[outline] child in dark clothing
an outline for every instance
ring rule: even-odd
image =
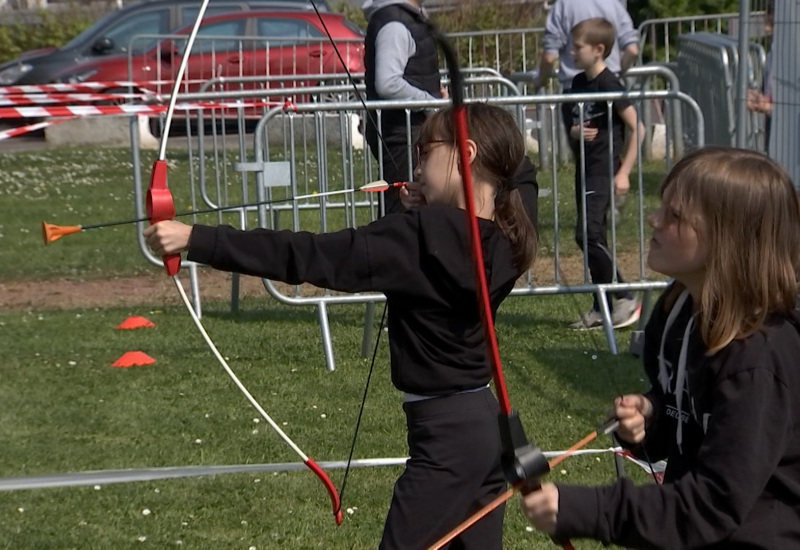
[[[589,537],[630,548],[689,549],[797,549],[800,533],[800,318],[797,303],[800,256],[800,210],[794,188],[786,172],[763,154],[739,149],[708,148],[685,157],[673,169],[661,187],[662,205],[648,220],[653,230],[648,259],[651,268],[676,279],[657,303],[645,334],[644,365],[652,388],[645,395],[625,395],[614,400],[614,413],[621,423],[617,435],[637,454],[649,460],[668,459],[663,485],[634,486],[625,478],[610,486],[593,488],[546,484],[523,500],[526,514],[537,527],[557,537]]]
[[[388,215],[363,227],[325,234],[258,229],[246,232],[227,227],[188,226],[171,220],[145,228],[144,235],[154,252],[163,255],[188,250],[188,258],[213,267],[297,284],[303,282],[346,292],[379,291],[387,294],[392,383],[405,394],[404,405],[408,426],[409,462],[396,484],[380,548],[424,548],[506,488],[500,463],[501,445],[497,421],[498,405],[488,386],[491,378],[478,303],[464,210],[466,206],[450,108],[431,115],[422,128],[417,146],[417,180],[400,193],[406,206],[419,206],[403,213]],[[524,153],[523,139],[513,118],[504,109],[480,104],[467,105],[468,147],[473,172],[475,201],[493,314],[534,258],[536,240],[534,231],[511,182]],[[501,549],[503,510],[499,509],[459,539],[459,548]]]
[[[613,261],[607,242],[607,225],[611,199],[611,181],[613,172],[613,188],[619,202],[623,201],[629,190],[629,175],[637,156],[637,144],[644,136],[644,128],[637,120],[635,108],[628,101],[614,101],[609,127],[608,103],[603,101],[585,103],[582,113],[580,103],[564,103],[564,120],[571,120],[570,139],[576,161],[575,194],[578,213],[575,236],[576,241],[586,254],[592,282],[596,284],[611,283],[614,279]],[[613,73],[605,66],[605,59],[610,53],[616,38],[614,26],[603,18],[591,18],[572,27],[573,55],[576,67],[584,71],[575,76],[570,93],[582,93],[624,91],[624,87]],[[615,295],[617,300],[609,305],[612,312],[612,321],[615,328],[629,326],[638,320],[641,310],[639,302],[627,291]],[[576,329],[598,328],[602,326],[599,301],[595,295],[593,308],[570,326]],[[623,140],[626,127],[628,131],[628,140]],[[584,240],[584,201],[586,215]],[[616,279],[621,282],[623,277],[617,272]]]

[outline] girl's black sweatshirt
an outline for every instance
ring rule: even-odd
[[[762,549],[779,550],[800,548],[800,322],[797,309],[790,315],[771,315],[763,329],[742,340],[735,340],[713,356],[708,356],[696,327],[686,328],[693,314],[690,296],[669,323],[663,296],[656,306],[645,333],[645,369],[651,384],[650,397],[656,414],[648,424],[643,457],[669,460],[663,485],[634,486],[625,478],[608,487],[594,488],[559,486],[560,499],[557,538],[586,536],[632,548],[687,549]],[[681,348],[686,332],[690,335],[685,354],[685,374],[679,382]],[[663,361],[659,362],[663,337]]]
[[[297,284],[306,282],[324,288],[347,292],[380,291],[387,295],[392,382],[401,391],[428,396],[449,394],[486,385],[491,377],[476,293],[475,272],[469,246],[465,212],[457,208],[429,206],[382,218],[363,227],[322,234],[262,229],[243,231],[227,226],[194,226],[189,243],[188,259],[224,270]],[[478,219],[493,313],[512,289],[521,272],[513,263],[510,241],[493,221]]]

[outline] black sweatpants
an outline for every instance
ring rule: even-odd
[[[380,160],[379,152],[382,148],[383,174],[383,179],[390,183],[413,181],[413,171],[416,167],[416,159],[411,155],[412,168],[409,173],[409,150],[407,136],[407,128],[404,119],[396,124],[389,120],[383,120],[382,142],[379,138],[375,127],[368,119],[365,125],[365,136],[373,156],[376,160]],[[399,198],[399,188],[390,188],[383,193],[386,214],[402,212],[405,210]],[[411,150],[413,151],[424,117],[420,114],[414,113],[411,119]]]
[[[415,549],[426,548],[505,490],[506,485],[500,462],[501,446],[498,425],[498,405],[491,391],[487,389],[404,404],[408,429],[409,460],[403,473],[396,483],[380,546],[380,550]],[[462,534],[449,545],[449,549],[498,550],[502,548],[502,529],[504,510],[502,505]]]
[[[575,180],[575,197],[577,209],[577,221],[575,229],[575,241],[588,257],[588,265],[592,281],[596,284],[604,284],[611,283],[614,278],[613,259],[607,242],[608,220],[611,203],[611,184],[608,175],[600,176],[586,176],[586,186],[585,190],[586,206],[587,250],[584,249],[582,199],[583,191],[581,181],[580,166],[576,166]],[[595,293],[593,306],[595,310],[600,310],[598,299]],[[620,282],[625,282],[618,270],[616,279]],[[628,293],[615,293],[618,298],[627,297]],[[609,307],[613,308],[610,302]]]

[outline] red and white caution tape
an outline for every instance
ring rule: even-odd
[[[142,90],[161,86],[167,90],[173,85],[174,81],[170,80],[151,80],[149,81],[90,81],[79,83],[61,83],[34,85],[0,86],[0,95],[44,93],[87,92],[93,92],[114,89],[134,88]],[[207,81],[199,79],[197,80],[185,80],[180,83],[182,87],[193,84],[200,85]]]
[[[161,113],[167,109],[166,105],[131,105],[127,105],[65,106],[17,107],[0,107],[0,118],[32,118],[65,117],[108,115],[132,115]],[[258,102],[205,102],[177,104],[176,109],[187,111],[209,109],[228,109],[279,106],[286,104],[281,102],[258,101]]]
[[[0,131],[0,141],[35,131],[71,120],[79,117],[69,117],[67,118],[55,119],[18,127],[3,131]]]
[[[103,94],[93,93],[42,93],[40,94],[28,94],[0,95],[0,107],[51,104],[90,103],[106,101],[117,101],[133,99],[148,101],[159,101],[162,99],[159,95],[151,93],[135,93],[131,94],[121,93]]]
[[[145,88],[155,86],[165,86],[170,85],[173,81],[165,80],[160,80],[156,81],[105,81],[73,83],[10,86],[0,87],[0,95],[47,93],[82,92],[92,92],[100,90],[105,90],[113,88]]]

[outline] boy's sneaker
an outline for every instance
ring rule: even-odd
[[[623,328],[634,324],[640,319],[642,306],[639,301],[632,297],[630,298],[622,298],[615,301],[614,306],[614,310],[612,314],[612,322],[614,328]]]
[[[596,310],[592,309],[584,313],[582,313],[579,320],[569,325],[569,328],[576,330],[586,330],[602,328],[603,324],[603,319],[601,313]]]

